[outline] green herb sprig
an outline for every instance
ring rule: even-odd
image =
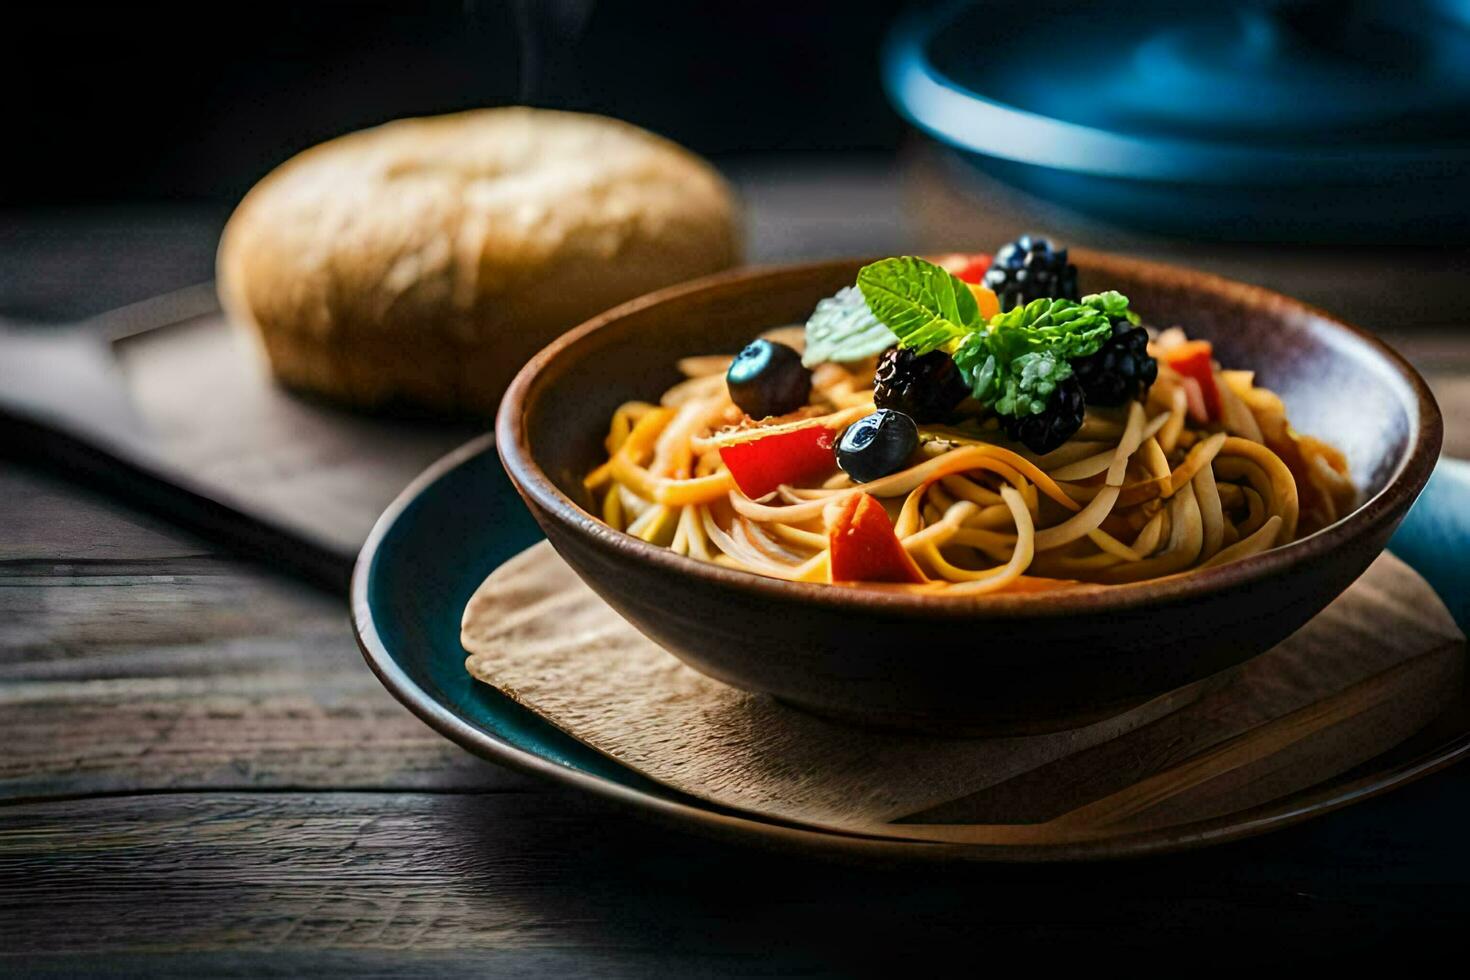
[[[921,354],[940,349],[950,352],[977,400],[1001,416],[1020,417],[1044,412],[1057,386],[1073,374],[1070,361],[1096,353],[1111,335],[1113,319],[1124,318],[1137,324],[1126,297],[1114,291],[1087,296],[1080,303],[1061,299],[1039,299],[983,321],[968,285],[938,266],[913,256],[875,261],[861,270],[856,281],[873,315],[893,333],[899,345]]]

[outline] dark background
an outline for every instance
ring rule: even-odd
[[[289,3],[267,0],[249,4],[25,4],[0,16],[7,42],[0,69],[12,142],[0,191],[0,207],[137,202],[233,202],[276,163],[325,138],[401,116],[521,102],[604,113],[632,121],[715,157],[768,151],[879,150],[895,147],[904,127],[882,97],[876,70],[878,44],[900,3],[896,1],[671,3],[640,0],[457,0]]]
[[[462,0],[127,4],[41,0],[0,7],[0,322],[69,322],[210,279],[218,236],[235,202],[273,167],[321,140],[403,116],[518,103],[603,113],[637,123],[710,157],[736,184],[750,216],[749,255],[766,262],[969,240],[991,247],[1021,231],[1043,232],[1067,243],[1180,262],[1276,288],[1381,328],[1460,322],[1464,246],[1405,223],[1402,234],[1288,252],[1212,247],[1203,227],[1158,236],[1021,193],[928,151],[921,167],[913,159],[936,145],[915,135],[887,103],[878,77],[879,48],[904,0],[757,0],[735,3],[652,0]],[[1147,0],[1159,19],[1268,0]],[[1000,1],[994,8],[1028,29],[1063,0]],[[978,31],[954,40],[984,54],[1006,38]],[[929,189],[957,190],[920,208],[902,180]],[[1378,246],[1399,237],[1439,251],[1386,253]],[[1346,216],[1386,214],[1354,198]],[[1275,0],[1311,12],[1331,0]],[[1099,43],[1099,65],[1127,56]],[[1421,1],[1404,5],[1400,20],[1424,15]],[[1249,211],[1223,207],[1228,219]]]

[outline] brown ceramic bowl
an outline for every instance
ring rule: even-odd
[[[1300,541],[1225,566],[1146,582],[1049,594],[949,597],[784,582],[683,557],[610,528],[592,515],[581,478],[603,459],[602,441],[612,409],[627,399],[653,400],[678,378],[674,360],[689,354],[736,351],[764,328],[803,321],[818,300],[853,281],[861,260],[738,271],[688,283],[622,305],[575,329],[542,351],[516,377],[499,410],[496,439],[507,471],[557,551],[593,589],[642,632],[693,667],[715,678],[819,713],[863,724],[952,733],[1038,732],[1081,724],[1244,661],[1291,634],[1351,584],[1380,552],[1423,486],[1439,453],[1443,425],[1436,405],[1422,379],[1400,356],[1364,331],[1277,293],[1197,272],[1107,255],[1074,253],[1085,288],[1118,288],[1151,323],[1183,325],[1191,335],[1212,340],[1222,363],[1256,370],[1260,382],[1283,395],[1295,427],[1326,438],[1345,451],[1364,501],[1350,516]]]

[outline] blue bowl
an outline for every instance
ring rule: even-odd
[[[1470,232],[1470,32],[1463,23],[1416,16],[1376,24],[1361,10],[1314,31],[1267,10],[1143,2],[1105,7],[1037,1],[1029,4],[953,3],[899,18],[882,54],[883,82],[899,113],[987,173],[1045,198],[1126,226],[1195,237],[1260,241],[1412,241],[1439,245]]]

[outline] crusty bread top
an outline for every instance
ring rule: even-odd
[[[676,145],[628,124],[597,116],[507,107],[398,121],[336,139],[303,152],[271,173],[247,195],[228,224],[219,252],[220,292],[230,313],[267,331],[303,332],[324,342],[346,344],[368,332],[471,345],[489,343],[508,331],[518,338],[507,354],[534,350],[562,331],[607,307],[652,289],[728,267],[738,261],[739,237],[731,192],[711,166]]]

